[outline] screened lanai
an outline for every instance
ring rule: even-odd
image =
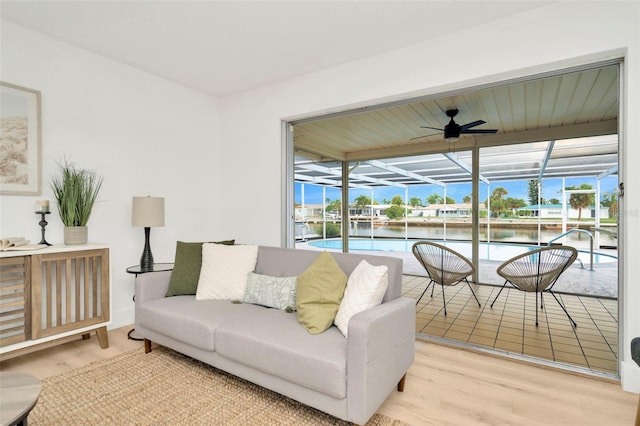
[[[592,183],[590,192],[595,200],[602,200],[604,194],[609,196],[617,190],[618,154],[618,135],[600,136],[548,141],[482,148],[479,155],[478,176],[479,185],[477,198],[486,202],[478,204],[478,209],[490,211],[491,195],[494,189],[508,181],[525,183],[533,181],[538,185],[537,191],[541,198],[535,202],[529,198],[530,204],[526,209],[538,218],[538,223],[542,225],[543,214],[539,211],[544,205],[542,197],[545,181],[558,180],[563,182],[557,195],[562,212],[566,212],[571,200],[564,193],[571,193],[566,182],[584,179]],[[410,206],[409,188],[430,185],[440,188],[445,208],[447,203],[447,187],[473,182],[472,151],[462,151],[353,162],[348,163],[348,186],[353,190],[368,190],[372,203],[368,208],[370,221],[375,221],[374,204],[377,192],[384,188],[396,188],[407,206]],[[298,154],[295,163],[294,179],[301,185],[315,185],[323,187],[342,188],[342,162],[319,162]],[[599,246],[601,233],[610,236],[616,231],[615,227],[602,228],[600,223],[602,209],[593,207],[591,214],[594,220],[595,248]],[[297,220],[305,220],[314,213],[308,214],[305,207],[308,203],[303,190],[296,201],[300,206]],[[568,217],[562,213],[559,217],[562,231],[566,232]],[[469,212],[473,207],[470,197],[472,192],[470,187],[465,204],[469,204]],[[321,212],[327,212],[326,197],[322,197]],[[601,182],[607,178],[608,187],[602,188]],[[447,215],[443,214],[443,222],[447,221]]]
[[[553,211],[559,220],[556,225],[565,230],[569,224],[567,207],[574,195],[573,191],[588,191],[594,201],[607,197],[606,203],[617,201],[618,147],[618,107],[619,71],[617,62],[596,64],[545,74],[374,105],[292,121],[287,128],[292,146],[291,175],[296,194],[289,207],[294,210],[285,216],[303,222],[312,214],[346,217],[358,212],[348,210],[354,194],[364,195],[371,200],[370,215],[372,231],[376,214],[381,218],[384,209],[373,205],[389,204],[389,188],[417,213],[424,206],[414,205],[417,188],[431,186],[441,200],[420,198],[423,204],[444,204],[436,214],[443,219],[445,231],[451,215],[445,213],[454,202],[459,211],[478,212],[477,219],[467,227],[481,230],[486,226],[486,240],[492,240],[490,227],[496,225],[492,219],[497,204],[491,192],[512,182],[536,182],[540,200],[532,199],[530,194],[517,196],[526,201],[526,206],[516,205],[511,209],[520,218],[525,212],[539,219],[539,225]],[[593,208],[578,215],[592,215],[596,249],[602,239],[610,241],[617,231],[600,226],[602,214],[610,216],[617,214],[612,207],[605,212],[595,202]],[[313,201],[310,188],[318,187],[332,194],[332,189],[341,189],[338,199],[346,201],[339,210],[324,203],[336,200],[336,195],[326,195]],[[287,241],[292,245],[296,234],[293,224],[289,223]],[[454,189],[466,184],[466,193],[453,197]],[[340,234],[346,239],[350,232],[344,220]],[[428,207],[421,212],[428,218],[435,217]],[[451,133],[452,125],[470,132]],[[483,236],[468,236],[469,240],[478,241]],[[407,221],[416,217],[405,212]],[[454,116],[449,115],[449,110],[458,110]],[[488,220],[480,216],[484,209]]]
[[[459,286],[455,298],[456,314],[443,317],[441,299],[424,297],[416,308],[417,335],[490,349],[616,375],[617,371],[618,224],[617,217],[617,198],[622,192],[618,180],[618,65],[607,63],[491,85],[458,90],[295,121],[288,127],[292,150],[291,203],[290,244],[303,248],[373,252],[383,247],[379,254],[403,257],[406,285],[403,293],[410,298],[420,294],[425,274],[409,250],[415,240],[443,240],[452,244],[467,242],[466,247],[454,246],[477,265],[473,284],[482,297],[482,309],[471,303],[465,286]],[[507,245],[511,254],[521,246],[542,246],[551,244],[573,245],[583,253],[555,287],[573,308],[582,312],[579,328],[567,328],[566,318],[556,317],[551,308],[544,328],[529,329],[522,307],[509,303],[499,314],[485,303],[502,283],[494,270],[506,257],[491,258]],[[496,133],[461,134],[458,138],[444,138],[447,110],[458,109],[456,124],[474,123],[477,130],[495,129]],[[586,206],[573,206],[574,198],[590,199]],[[500,334],[519,322],[510,337]],[[403,215],[387,214],[399,204]],[[404,241],[404,246],[391,246],[389,240]],[[514,289],[509,297],[516,301],[520,295]]]

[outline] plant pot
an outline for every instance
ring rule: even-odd
[[[71,227],[64,227],[64,243],[67,245],[86,244],[88,240],[88,226],[73,226]]]

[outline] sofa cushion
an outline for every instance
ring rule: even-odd
[[[330,253],[323,251],[313,262],[297,279],[296,301],[298,321],[312,334],[319,334],[332,326],[346,287],[347,277]]]
[[[319,335],[310,335],[298,322],[295,314],[279,310],[244,304],[236,306],[257,308],[249,315],[244,315],[232,321],[226,321],[216,329],[216,352],[221,355],[234,361],[286,380],[339,399],[346,398],[346,374],[347,342],[337,328],[333,327]]]
[[[174,266],[172,271],[168,290],[165,296],[188,295],[195,295],[200,274],[202,259],[202,246],[203,242],[187,242],[177,241],[174,262]],[[233,245],[235,240],[218,241],[216,244]]]
[[[248,273],[254,270],[258,251],[258,245],[237,245],[229,246],[205,243],[202,247],[202,266],[196,294],[196,300],[212,299],[227,300],[242,300],[245,292]]]
[[[250,272],[247,277],[247,284],[243,301],[246,303],[258,304],[263,306],[286,310],[292,313],[296,308],[296,285],[297,281],[296,277],[276,277]]]
[[[184,295],[167,298],[155,299],[136,306],[136,322],[145,328],[171,337],[185,343],[204,350],[213,351],[215,347],[215,330],[223,322],[235,320],[244,313],[238,309],[239,305],[227,300],[196,300],[195,296]]]
[[[344,296],[340,304],[335,320],[335,324],[345,337],[348,337],[348,324],[351,317],[358,313],[371,308],[380,304],[386,291],[388,284],[388,269],[386,265],[374,266],[363,259],[349,276]]]

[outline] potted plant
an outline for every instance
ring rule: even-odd
[[[95,171],[77,168],[74,164],[66,160],[59,164],[59,175],[52,178],[51,185],[58,207],[60,218],[65,226],[64,233],[64,244],[86,244],[88,240],[88,234],[87,223],[103,181],[102,177],[98,176]]]

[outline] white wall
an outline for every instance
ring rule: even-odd
[[[41,91],[42,103],[43,187],[42,196],[0,196],[0,232],[2,236],[21,235],[37,243],[40,239],[39,217],[34,214],[35,200],[54,198],[48,184],[57,162],[66,157],[81,167],[94,169],[105,178],[103,187],[89,222],[89,240],[110,245],[114,327],[129,324],[134,320],[133,306],[134,276],[125,273],[125,267],[139,263],[144,241],[144,229],[131,227],[131,198],[135,195],[165,196],[167,226],[151,230],[151,246],[155,261],[173,261],[175,240],[223,239],[228,236],[225,231],[217,232],[220,205],[211,201],[224,198],[224,189],[220,184],[220,145],[219,106],[217,100],[7,22],[2,20],[1,38],[2,63],[0,69],[2,81]],[[63,245],[63,227],[54,205],[48,218],[47,241]]]
[[[321,112],[345,110],[349,106],[361,106],[497,81],[625,55],[626,91],[621,120],[624,139],[622,147],[621,181],[626,185],[623,214],[626,226],[621,252],[624,260],[621,276],[625,284],[622,294],[621,316],[625,331],[621,342],[623,387],[628,390],[640,391],[640,369],[630,360],[629,345],[631,337],[640,335],[640,284],[640,264],[629,260],[640,258],[640,240],[627,230],[640,229],[640,192],[632,189],[640,183],[640,169],[632,166],[640,157],[640,130],[637,118],[640,114],[640,12],[638,2],[560,2],[485,26],[462,30],[454,35],[308,75],[224,99],[222,107],[225,162],[222,167],[225,175],[235,176],[233,189],[227,189],[227,198],[231,205],[245,205],[248,198],[262,206],[260,221],[247,208],[223,211],[222,220],[240,240],[280,245],[282,207],[281,202],[281,172],[282,166],[280,120],[287,118],[317,115]]]

